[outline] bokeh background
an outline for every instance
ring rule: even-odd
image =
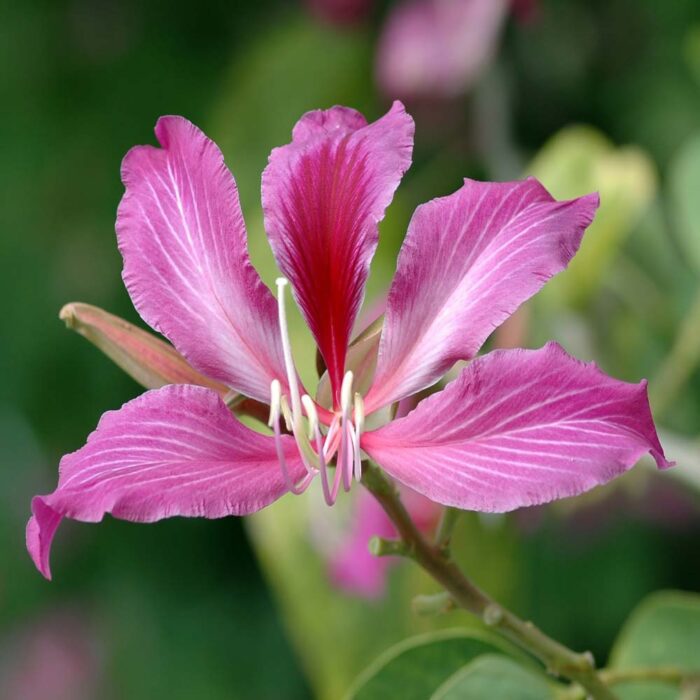
[[[119,162],[131,145],[153,142],[152,128],[159,114],[185,114],[218,141],[238,181],[255,261],[268,284],[275,275],[262,229],[260,175],[271,147],[287,142],[295,120],[306,110],[346,103],[376,119],[398,95],[417,121],[416,158],[385,220],[370,287],[371,299],[387,288],[407,222],[416,204],[457,189],[463,176],[503,180],[534,172],[560,198],[600,189],[604,204],[577,261],[493,341],[536,347],[550,337],[622,379],[648,378],[666,452],[680,466],[661,477],[645,464],[609,488],[558,505],[496,518],[464,517],[459,532],[459,553],[481,585],[564,641],[604,659],[621,621],[645,594],[661,587],[700,591],[700,134],[700,6],[696,0],[546,0],[505,4],[500,17],[452,23],[463,35],[431,37],[429,20],[403,31],[395,2],[260,0],[253,2],[136,2],[132,0],[7,0],[0,5],[0,228],[2,316],[0,328],[0,697],[15,700],[339,697],[356,674],[382,649],[410,633],[440,625],[473,624],[464,618],[416,619],[408,609],[411,596],[432,586],[407,565],[392,567],[383,597],[367,599],[332,586],[325,557],[354,515],[351,499],[329,515],[317,498],[285,499],[248,523],[232,518],[212,522],[177,519],[144,527],[108,519],[98,526],[65,523],[54,544],[54,583],[36,573],[23,547],[31,495],[54,489],[59,456],[80,446],[101,415],[138,394],[138,386],[57,318],[65,301],[86,301],[138,322],[121,281],[113,224],[120,195]],[[314,356],[307,337],[296,332],[297,354],[310,378]],[[320,543],[314,534],[331,529],[334,538]]]

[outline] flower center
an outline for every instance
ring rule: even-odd
[[[364,425],[364,407],[362,398],[359,393],[352,394],[353,374],[350,370],[344,376],[341,388],[340,411],[335,414],[325,432],[320,423],[315,402],[308,394],[300,395],[297,374],[293,359],[286,315],[285,290],[289,281],[280,277],[276,281],[278,293],[278,315],[289,394],[283,393],[281,383],[276,379],[271,382],[269,425],[274,431],[277,454],[283,476],[288,489],[295,494],[301,494],[306,490],[316,475],[320,474],[325,502],[329,505],[335,504],[341,483],[345,491],[349,491],[353,478],[359,482],[362,475],[360,439]],[[295,481],[292,476],[287,463],[287,456],[282,439],[281,420],[285,420],[285,428],[292,433],[299,454],[307,473]],[[328,473],[328,465],[335,457],[335,474],[331,485]]]

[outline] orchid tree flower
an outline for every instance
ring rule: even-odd
[[[500,36],[510,9],[509,0],[407,0],[393,6],[384,24],[378,43],[375,71],[378,85],[385,94],[402,96],[407,99],[430,98],[451,98],[464,93],[473,85],[496,54]]]
[[[554,343],[537,350],[502,350],[475,357],[490,333],[572,259],[599,203],[595,194],[559,203],[534,179],[496,184],[468,180],[454,193],[419,206],[409,226],[388,296],[372,385],[364,393],[355,390],[353,373],[347,369],[348,346],[378,238],[378,226],[411,159],[414,124],[399,102],[371,125],[356,111],[343,107],[306,113],[294,128],[291,143],[273,150],[261,181],[265,228],[283,277],[277,280],[277,301],[251,265],[236,185],[217,146],[187,119],[172,116],[160,118],[154,130],[161,147],[137,146],[126,155],[121,168],[126,191],[119,207],[116,226],[126,288],[143,320],[167,338],[198,374],[269,407],[270,434],[254,431],[238,420],[214,387],[175,383],[148,391],[117,410],[105,413],[84,447],[62,458],[56,491],[33,499],[26,544],[39,571],[50,578],[49,552],[56,529],[64,517],[95,523],[106,515],[144,523],[175,516],[215,518],[257,512],[288,492],[301,493],[317,478],[329,505],[362,476],[364,458],[373,460],[400,483],[440,504],[483,511],[504,511],[579,494],[624,472],[649,451],[661,468],[668,467],[653,424],[645,384],[628,384],[608,377],[595,366],[577,361]],[[326,406],[311,398],[297,376],[289,340],[284,296],[289,285],[329,372],[330,392]],[[469,361],[452,383],[421,401],[413,411],[374,430],[363,429],[368,416],[432,386],[459,360]]]

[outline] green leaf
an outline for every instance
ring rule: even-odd
[[[543,676],[525,668],[507,657],[495,655],[482,655],[449,677],[431,696],[431,700],[482,700],[486,698],[506,698],[510,700],[551,700],[554,696],[553,688]]]
[[[700,671],[700,595],[669,591],[653,594],[644,600],[627,620],[613,648],[610,667],[614,669],[626,669],[638,667],[676,667],[689,671]],[[622,700],[672,700],[678,696],[678,689],[670,685],[646,681],[615,685],[615,691]]]
[[[678,240],[687,259],[696,271],[700,273],[700,199],[697,194],[700,190],[700,134],[697,134],[683,146],[671,163],[669,169],[669,182],[671,199]]]
[[[422,635],[405,640],[386,651],[360,675],[347,695],[354,700],[389,700],[399,697],[403,700],[426,700],[450,677],[470,661],[485,654],[512,655],[525,659],[521,652],[494,635],[478,630],[453,629]]]
[[[657,178],[653,163],[644,151],[636,147],[615,147],[603,134],[590,127],[576,126],[566,128],[550,139],[534,159],[527,172],[534,175],[559,199],[575,198],[596,190],[600,193],[601,204],[594,221],[585,234],[581,247],[565,274],[559,275],[546,286],[541,296],[555,306],[562,302],[577,304],[585,303],[597,289],[614,257],[653,199],[656,192]]]

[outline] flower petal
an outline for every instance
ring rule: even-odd
[[[236,420],[213,390],[188,385],[171,385],[146,393],[124,405],[120,410],[105,413],[84,447],[62,458],[58,488],[49,495],[35,497],[32,502],[33,515],[27,527],[27,547],[38,569],[50,579],[49,552],[54,533],[63,516],[87,522],[99,522],[106,513],[129,521],[150,522],[173,516],[218,518],[228,515],[242,515],[257,511],[280,497],[287,490],[279,468],[273,438],[252,431]],[[293,440],[285,435],[283,443],[292,478],[298,478],[304,471]]]
[[[647,399],[646,382],[635,385],[615,380],[602,373],[595,365],[583,363],[567,355],[559,345],[551,343],[538,350],[500,350],[475,360],[444,390],[422,401],[412,413],[364,436],[361,446],[373,459],[398,480],[438,503],[471,510],[503,512],[578,494],[626,472],[646,451],[651,453],[660,469],[669,467],[659,443]]]
[[[550,277],[564,269],[577,250],[585,229],[591,222],[598,204],[597,194],[559,203],[532,177],[524,181],[505,183],[488,183],[466,180],[462,188],[450,196],[434,200],[419,207],[414,214],[398,260],[397,271],[389,293],[385,323],[373,387],[366,399],[366,410],[370,412],[431,385],[457,361],[473,357],[494,328],[504,321],[520,304],[537,292]]]
[[[385,591],[387,570],[393,561],[391,557],[376,557],[369,552],[368,543],[373,536],[388,538],[396,538],[396,529],[374,497],[365,488],[358,491],[352,506],[352,520],[346,537],[334,551],[328,563],[331,580],[338,588],[356,596],[371,599],[379,598]]]
[[[378,44],[376,65],[377,81],[384,94],[400,96],[409,99],[443,97],[453,97],[466,91],[475,81],[496,52],[498,38],[508,10],[507,0],[410,0],[393,6],[388,15]]]
[[[363,295],[371,259],[378,241],[378,224],[411,160],[414,124],[398,101],[385,116],[369,125],[360,113],[341,107],[307,113],[294,127],[292,143],[273,150],[263,177],[263,206],[268,237],[280,268],[291,281],[295,296],[315,338],[329,373],[334,393],[334,401],[338,401],[348,341]]]
[[[250,262],[236,185],[217,146],[184,117],[161,117],[154,130],[163,149],[139,145],[127,153],[122,165],[122,179],[127,190],[119,207],[116,227],[120,250],[124,258],[124,281],[137,310],[148,324],[166,336],[197,370],[255,399],[268,402],[270,382],[276,378],[286,385],[282,348],[279,334],[275,300]]]

